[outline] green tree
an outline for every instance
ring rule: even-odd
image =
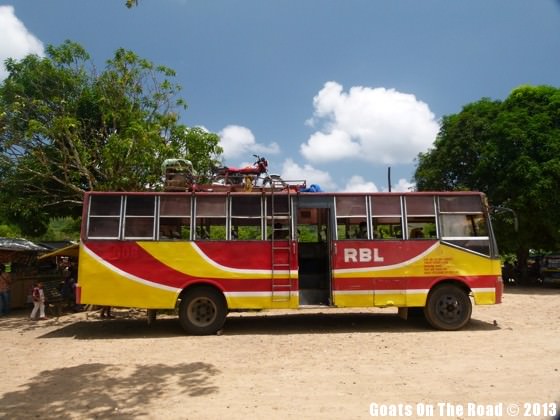
[[[37,239],[47,241],[78,240],[80,235],[80,228],[81,220],[80,218],[64,217],[55,217],[50,220],[46,232],[39,238],[32,238]]]
[[[0,213],[7,221],[19,224],[23,234],[37,236],[44,232],[50,217],[79,216],[83,193],[90,190],[122,190],[136,191],[161,188],[161,163],[168,158],[183,158],[191,160],[196,170],[206,174],[213,162],[211,158],[221,152],[217,135],[198,128],[190,128],[179,123],[179,111],[186,108],[184,100],[178,97],[180,86],[173,82],[174,71],[166,67],[155,65],[132,52],[122,49],[117,50],[101,73],[97,73],[87,52],[78,44],[68,41],[58,47],[48,46],[46,58],[30,55],[19,61],[8,59],[5,64],[9,74],[0,87]]]
[[[459,114],[444,117],[440,131],[432,149],[419,155],[415,178],[419,190],[459,190],[466,189],[484,191],[493,205],[512,208],[517,214],[519,221],[519,232],[514,232],[511,219],[497,217],[495,224],[499,244],[503,252],[516,252],[519,261],[523,263],[529,254],[529,249],[556,249],[560,244],[560,124],[560,89],[548,86],[522,86],[512,91],[508,98],[503,101],[492,101],[487,98],[465,106]]]
[[[20,230],[16,226],[3,223],[0,222],[0,237],[17,238],[21,236]]]

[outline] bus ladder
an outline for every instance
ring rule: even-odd
[[[272,302],[289,302],[291,297],[292,283],[291,266],[292,254],[291,250],[292,244],[290,209],[290,190],[288,187],[288,212],[282,211],[276,209],[274,191],[277,189],[282,190],[285,186],[283,181],[277,181],[273,180],[271,186],[271,269],[272,291]],[[286,234],[285,225],[280,228],[276,227],[278,219],[287,224],[287,246],[286,243]]]

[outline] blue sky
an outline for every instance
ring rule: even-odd
[[[414,156],[431,148],[442,116],[459,112],[464,105],[485,97],[504,100],[514,88],[522,84],[560,86],[560,0],[140,0],[139,6],[128,10],[122,0],[89,1],[83,0],[0,0],[0,58],[21,57],[30,52],[42,54],[44,46],[69,39],[83,44],[99,67],[121,46],[157,63],[174,68],[189,106],[181,121],[190,126],[202,126],[221,135],[225,163],[234,167],[250,162],[253,152],[268,157],[271,171],[289,179],[304,178],[329,190],[387,190],[387,168],[391,166],[393,190],[409,188],[414,171]]]

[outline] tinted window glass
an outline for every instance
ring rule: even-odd
[[[106,215],[120,216],[121,202],[121,196],[117,195],[92,195],[89,197],[90,201],[90,215]]]

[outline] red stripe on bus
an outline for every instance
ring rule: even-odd
[[[135,242],[118,242],[101,241],[97,242],[88,242],[87,247],[101,259],[121,270],[127,273],[145,280],[172,287],[180,287],[192,280],[192,277],[171,268],[160,262],[142,248]]]
[[[197,241],[196,244],[207,257],[216,263],[229,268],[247,270],[271,270],[272,241]],[[288,241],[274,241],[276,264],[284,264],[288,262],[288,253],[292,251],[288,246]],[[295,259],[291,258],[292,269],[295,269]]]
[[[409,241],[395,240],[372,241],[368,240],[353,240],[351,241],[335,241],[337,250],[334,262],[335,269],[351,269],[356,268],[379,267],[405,263],[410,260],[425,252],[437,242],[436,240]]]
[[[171,287],[183,288],[194,282],[206,281],[219,285],[225,292],[238,291],[271,291],[271,279],[240,278],[236,279],[224,278],[196,278],[171,268],[155,258],[134,242],[128,242],[112,243],[107,241],[99,242],[89,242],[86,246],[101,259],[121,270],[144,280]],[[293,279],[292,287],[297,288],[297,279]]]
[[[461,281],[471,288],[495,288],[497,276],[490,276],[486,276],[432,277],[380,277],[358,278],[336,278],[333,282],[333,290],[341,291],[346,290],[412,290],[416,289],[421,290],[430,289],[435,284],[440,281],[451,280],[456,280]]]

